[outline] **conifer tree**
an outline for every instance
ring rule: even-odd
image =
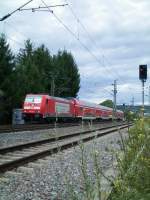
[[[22,100],[24,100],[23,99],[27,93],[39,93],[43,91],[44,89],[42,88],[44,88],[41,82],[41,77],[39,69],[35,63],[34,58],[34,51],[33,44],[29,41],[31,40],[27,40],[25,43],[25,48],[20,50],[20,51],[17,58],[16,74],[18,79],[18,82],[20,82],[19,95]]]
[[[48,49],[43,45],[42,45],[37,48],[35,48],[30,40],[26,40],[24,48],[20,49],[18,54],[15,58],[11,51],[9,46],[7,43],[4,35],[1,35],[0,38],[0,91],[0,118],[1,122],[5,122],[11,119],[12,113],[13,108],[22,108],[23,102],[26,95],[27,94],[31,93],[35,94],[42,93],[52,94],[52,90],[54,96],[67,97],[76,97],[78,93],[80,86],[80,77],[77,66],[73,57],[71,53],[69,53],[65,50],[63,51],[59,51],[55,56],[51,56]],[[53,85],[53,90],[51,89]]]
[[[10,49],[9,44],[8,45],[4,34],[3,33],[0,37],[0,89],[2,93],[5,93],[6,87],[7,87],[6,82],[7,82],[9,78],[11,73],[12,73],[14,66],[14,57]]]
[[[54,66],[55,66],[57,70],[56,75],[55,81],[56,83],[56,95],[64,97],[76,97],[80,87],[80,74],[79,74],[77,66],[73,57],[71,53],[69,53],[65,50],[63,51],[59,51],[57,55],[53,57]]]
[[[37,67],[39,71],[41,80],[41,84],[43,85],[43,92],[50,94],[51,82],[52,75],[54,74],[54,67],[52,57],[50,54],[48,49],[43,45],[39,46],[36,50],[35,48],[34,55],[34,62]]]
[[[8,43],[7,42],[4,34],[0,35],[0,123],[5,123],[8,119],[10,115],[10,108],[9,101],[10,97],[9,90],[10,85],[14,84],[12,83],[11,82],[11,75],[15,67],[14,60],[14,56],[11,51]]]

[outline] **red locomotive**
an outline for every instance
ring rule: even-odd
[[[110,108],[96,104],[78,100],[78,99],[73,98],[69,98],[65,99],[66,98],[53,97],[45,94],[28,94],[25,99],[23,106],[23,115],[25,120],[33,119],[34,120],[39,119],[37,120],[44,119],[51,119],[49,120],[56,119],[76,119],[74,120],[81,119],[112,119],[113,114],[113,110]],[[124,117],[124,116],[123,112],[117,109],[115,117],[117,119],[121,119],[121,121]]]

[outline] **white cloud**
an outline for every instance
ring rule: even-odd
[[[60,49],[65,49],[72,52],[78,65],[81,75],[81,88],[79,94],[81,98],[96,102],[100,102],[106,98],[113,98],[110,94],[112,87],[111,85],[114,79],[118,79],[118,93],[117,98],[118,102],[125,102],[130,103],[132,96],[135,96],[135,102],[141,102],[141,95],[139,91],[141,90],[141,84],[138,78],[138,68],[139,64],[146,64],[150,65],[150,53],[149,49],[150,43],[150,11],[150,0],[92,0],[81,1],[77,0],[43,0],[49,5],[64,3],[68,2],[77,16],[82,22],[93,39],[91,41],[82,27],[73,16],[68,6],[53,9],[57,17],[70,28],[70,29],[87,47],[97,57],[98,61],[85,50],[56,19],[53,15],[48,12],[39,12],[33,13],[28,11],[18,12],[6,20],[6,23],[0,21],[0,31],[5,33],[9,37],[8,40],[12,48],[15,52],[22,47],[25,39],[30,38],[36,46],[43,43],[47,46],[52,54],[57,52]],[[6,14],[11,12],[22,4],[26,2],[26,0],[6,0],[4,1],[0,1],[0,16],[4,16]],[[42,0],[35,0],[26,7],[43,6]],[[146,84],[148,86],[150,83],[149,78]]]

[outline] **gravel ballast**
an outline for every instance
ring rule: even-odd
[[[57,131],[58,135],[59,133],[63,134],[64,133],[70,133],[78,132],[82,130],[84,131],[93,128],[93,129],[102,127],[106,126],[104,124],[101,124],[97,125],[92,126],[94,127],[84,126],[77,126],[67,127],[57,128],[45,130],[26,131],[20,132],[2,133],[0,135],[0,148],[10,146],[24,143],[34,141],[45,139],[49,138],[50,136],[54,136]]]
[[[74,127],[60,128],[44,130],[26,131],[21,132],[5,133],[1,133],[0,136],[0,148],[10,146],[12,145],[24,143],[39,140],[46,139],[53,135],[55,135],[55,132],[59,133],[64,133],[69,132],[67,133],[75,132],[79,130],[81,130],[81,126],[72,126]]]
[[[35,162],[19,168],[13,171],[8,172],[1,176],[0,181],[0,200],[30,200],[28,199],[37,200],[57,200],[61,199],[70,200],[69,192],[73,187],[75,192],[80,194],[82,200],[82,194],[84,187],[84,180],[82,175],[81,164],[81,149],[78,145],[74,148],[71,148],[54,155],[38,160]],[[96,182],[95,181],[93,156],[93,151],[97,153],[101,168],[104,172],[107,170],[112,169],[115,159],[114,153],[109,150],[118,151],[120,148],[120,134],[117,132],[113,133],[86,143],[84,143],[84,158],[86,158],[87,166],[87,170],[88,176],[92,183]],[[127,130],[125,129],[120,132],[125,136],[127,136]]]

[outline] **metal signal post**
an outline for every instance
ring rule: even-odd
[[[142,82],[142,110],[141,108],[142,112],[142,116],[144,116],[144,83],[146,82],[147,76],[147,65],[140,65],[139,68],[139,78]]]
[[[142,107],[144,111],[144,85],[145,81],[143,79],[142,82]]]

